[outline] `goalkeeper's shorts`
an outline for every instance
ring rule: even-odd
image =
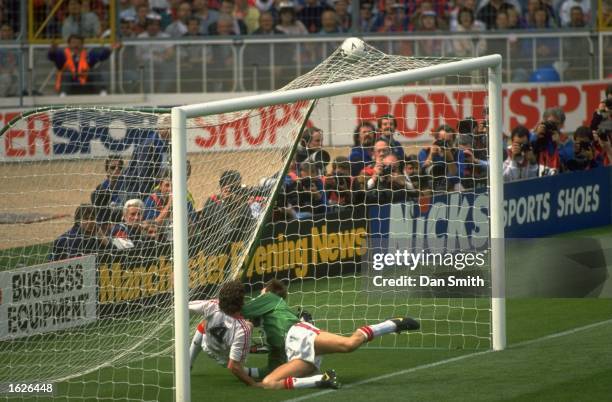
[[[287,334],[285,342],[285,350],[288,362],[296,359],[300,359],[312,364],[320,371],[320,365],[323,357],[315,355],[315,338],[321,331],[310,323],[300,322],[290,328]]]

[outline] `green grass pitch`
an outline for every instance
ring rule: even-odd
[[[456,401],[502,400],[507,401],[609,401],[612,391],[612,298],[602,299],[508,299],[507,304],[508,349],[500,352],[491,352],[486,338],[489,330],[487,317],[477,314],[466,316],[457,301],[449,300],[445,307],[433,309],[426,306],[409,312],[424,319],[422,334],[391,336],[378,346],[403,346],[399,349],[383,348],[366,348],[351,354],[326,356],[322,367],[335,369],[343,385],[339,391],[302,390],[296,391],[270,391],[247,388],[202,353],[192,372],[192,401],[278,401],[298,398],[320,401],[404,400],[427,401],[451,400]],[[152,358],[132,363],[128,368],[117,370],[102,369],[58,386],[56,400],[115,400],[113,394],[129,395],[122,400],[172,400],[172,361],[167,358]],[[290,295],[290,304],[301,304],[314,311],[315,317],[336,316],[343,319],[329,321],[328,329],[346,332],[362,322],[351,320],[352,310],[334,310],[334,305],[347,304],[346,296],[359,307],[371,303],[353,280],[336,279],[304,282],[304,293]],[[598,237],[603,245],[612,245],[612,227],[565,234],[564,236]],[[392,310],[370,307],[366,315],[376,317],[403,312],[401,305]],[[455,333],[453,325],[464,325],[464,336],[432,337],[429,333]],[[248,366],[265,366],[265,355],[250,355]],[[487,301],[462,301],[486,310]],[[442,323],[431,318],[450,318],[451,324]],[[459,318],[470,325],[451,322]],[[331,307],[316,308],[324,304]]]

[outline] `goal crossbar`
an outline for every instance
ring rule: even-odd
[[[305,88],[286,90],[263,94],[224,100],[182,106],[174,108],[182,110],[185,114],[185,118],[200,117],[249,109],[270,105],[275,105],[334,96],[392,86],[453,74],[487,68],[493,68],[502,64],[502,58],[499,54],[495,54],[469,59],[451,62],[404,71],[340,82]]]
[[[300,101],[329,97],[404,84],[454,74],[482,69],[488,69],[489,137],[500,141],[490,141],[490,233],[493,240],[491,244],[492,314],[492,345],[494,350],[501,350],[505,348],[504,258],[503,240],[503,192],[502,169],[501,68],[502,56],[495,54],[404,71],[299,89],[283,90],[270,93],[218,101],[175,107],[171,109],[173,216],[173,258],[175,326],[175,397],[177,401],[190,401],[189,337],[188,284],[187,192],[178,190],[187,188],[186,156],[187,142],[187,119]]]

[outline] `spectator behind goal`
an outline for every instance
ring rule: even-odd
[[[248,188],[242,186],[242,176],[237,170],[227,170],[221,173],[219,180],[220,193],[211,196],[206,200],[202,209],[196,218],[197,228],[195,232],[197,236],[195,243],[207,248],[205,254],[218,253],[228,247],[234,242],[242,241],[250,235],[254,219],[249,200],[251,193]]]
[[[105,170],[107,177],[101,184],[99,184],[91,195],[91,203],[97,207],[102,207],[121,208],[125,202],[126,196],[124,188],[124,183],[121,179],[121,174],[123,170],[124,162],[120,155],[109,155],[105,161]]]
[[[364,167],[372,162],[375,128],[372,123],[366,121],[359,124],[355,129],[353,139],[354,143],[349,156],[349,160],[351,164],[351,176],[357,177]]]
[[[511,137],[511,145],[508,151],[508,156],[504,162],[503,167],[503,173],[504,181],[507,182],[529,178],[538,177],[538,164],[532,146],[529,141],[529,131],[523,126],[519,125],[512,130]]]
[[[114,246],[119,249],[142,248],[147,244],[157,239],[157,230],[156,226],[150,222],[143,220],[144,204],[141,199],[131,199],[126,202],[123,208],[122,218],[122,222],[115,225],[111,232]]]
[[[52,247],[52,251],[48,258],[52,261],[62,260],[75,257],[103,252],[111,251],[113,247],[110,240],[96,223],[96,210],[94,206],[90,204],[81,204],[75,211],[73,226],[55,240]]]
[[[145,133],[141,139],[136,143],[130,160],[122,178],[125,182],[125,189],[128,199],[139,198],[144,200],[148,195],[152,193],[158,179],[161,175],[163,171],[169,167],[169,143],[171,134],[170,129],[170,115],[163,115],[158,118],[157,127]]]

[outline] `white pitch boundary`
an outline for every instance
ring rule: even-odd
[[[343,386],[342,389],[350,389],[362,385],[383,380],[417,371],[451,363],[469,358],[492,353],[492,349],[489,350],[467,354],[422,365],[403,370],[398,371],[371,378]],[[612,319],[610,319],[552,334],[531,340],[521,342],[508,346],[508,350],[537,343],[573,334],[604,325],[608,324],[612,324]],[[338,391],[334,390],[326,390],[287,400],[285,402],[295,402],[307,400]]]

